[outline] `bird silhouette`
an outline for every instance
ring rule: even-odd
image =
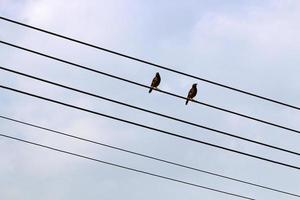
[[[157,72],[155,76],[152,81],[150,91],[149,89],[149,93],[151,93],[154,87],[156,90],[159,85],[161,81],[161,78],[159,73]]]
[[[190,100],[191,100],[196,96],[197,92],[197,84],[195,84],[197,83],[193,84],[191,89],[190,90],[188,94],[187,99],[185,104],[187,105],[189,101]]]

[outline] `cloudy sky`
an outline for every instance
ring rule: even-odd
[[[300,106],[300,83],[298,79],[300,72],[300,2],[296,0],[281,0],[225,1],[219,0],[159,1],[113,0],[109,1],[95,0],[88,1],[78,0],[61,1],[57,0],[0,0],[0,15],[111,49],[171,67],[195,75]],[[191,199],[233,200],[233,197],[116,168],[6,139],[0,137],[0,199],[49,200],[78,199],[146,199]],[[300,188],[300,171],[183,140],[58,105],[0,89],[0,114],[119,147],[214,172],[299,194]],[[183,100],[155,92],[149,94],[146,89],[83,70],[0,44],[0,65],[141,107],[149,109],[255,140],[300,152],[300,135],[245,119],[192,103],[185,107]],[[298,111],[233,92],[192,79],[119,57],[0,20],[0,39],[145,84],[149,84],[157,71],[162,76],[161,89],[185,96],[193,83],[199,83],[197,100],[236,111],[296,129],[300,128]],[[18,76],[1,70],[0,75],[0,84],[16,88],[107,114],[177,133],[186,136],[295,165],[300,167],[300,159],[296,156],[266,148],[145,113]],[[211,187],[260,199],[271,199],[290,200],[296,198],[157,162],[28,127],[0,119],[0,133],[22,138],[107,161]]]

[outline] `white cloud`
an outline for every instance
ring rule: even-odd
[[[262,8],[258,6],[248,8],[243,14],[229,13],[222,13],[210,12],[204,15],[196,25],[192,33],[192,42],[196,42],[194,45],[207,48],[221,48],[222,50],[233,48],[227,45],[244,45],[243,51],[249,48],[262,54],[275,56],[293,50],[299,49],[299,40],[300,26],[298,22],[300,15],[300,3],[294,3],[292,8],[282,1],[278,1],[278,4],[272,5]]]
[[[277,89],[271,83],[276,82],[260,70],[273,69],[275,76],[281,77],[284,71],[276,68],[279,64],[275,65],[279,60],[287,61],[290,55],[299,51],[299,32],[300,4],[295,1],[272,1],[268,3],[251,5],[245,4],[229,4],[234,7],[228,10],[223,8],[228,6],[219,2],[208,8],[203,8],[203,3],[195,3],[191,5],[173,4],[172,11],[169,10],[168,3],[160,4],[156,2],[152,4],[133,1],[26,1],[18,13],[14,12],[15,19],[60,33],[125,52],[134,52],[138,55],[143,55],[165,63],[175,63],[179,70],[192,72],[204,77],[208,74],[221,80],[234,80],[239,87],[259,88],[264,92],[263,88],[276,94],[290,94],[295,92],[291,89],[280,89],[290,87],[289,81],[282,81]],[[273,170],[283,182],[289,181],[286,188],[297,189],[297,180],[291,181],[295,176],[283,169],[269,168],[259,162],[251,161],[205,147],[183,143],[155,134],[148,136],[146,131],[108,122],[99,118],[88,117],[81,112],[61,111],[60,107],[50,106],[31,99],[18,98],[3,92],[0,96],[10,101],[0,110],[16,117],[89,138],[126,147],[180,162],[183,160],[192,165],[219,171],[230,174],[253,178],[268,184],[273,184],[272,174]],[[87,90],[96,91],[102,94],[106,92],[116,99],[121,98],[129,103],[137,104],[193,121],[206,123],[212,127],[220,127],[224,130],[233,130],[248,129],[247,136],[262,140],[267,138],[258,131],[251,135],[252,131],[263,130],[248,122],[211,111],[200,106],[191,105],[184,108],[184,101],[172,101],[157,93],[150,96],[142,90],[120,86],[114,82],[105,82],[105,80],[78,70],[64,70],[55,62],[44,61],[44,59],[22,54],[17,51],[11,51],[10,55],[0,60],[11,65],[19,63],[19,71],[31,71],[41,76],[82,86]],[[81,161],[29,147],[7,143],[1,147],[0,172],[3,177],[14,170],[25,176],[29,176],[36,180],[47,181],[49,177],[58,181],[62,173],[67,173],[70,166],[80,166],[82,170],[79,175],[96,176],[103,173],[109,178],[104,181],[100,178],[82,186],[80,192],[89,190],[91,186],[116,188],[122,178],[124,193],[130,195],[130,182],[132,174],[115,175],[116,171],[90,170],[90,166],[81,165]],[[86,49],[46,35],[3,25],[9,34],[2,33],[1,37],[38,50],[44,50],[85,63],[96,64],[107,64],[111,66],[103,69],[146,82],[153,69],[131,62],[103,59],[101,53]],[[1,72],[1,81],[16,86],[89,108],[98,109],[114,115],[124,114],[127,118],[149,122],[156,126],[180,132],[194,137],[261,154],[258,148],[234,142],[226,138],[194,128],[187,128],[165,121],[120,109],[113,105],[106,104],[49,87],[45,87],[32,82],[10,78]],[[268,107],[240,97],[220,94],[218,90],[199,84],[199,98],[210,103],[223,105],[250,113],[258,113],[265,117],[274,113],[284,122],[289,120],[290,113]],[[19,127],[10,131],[24,137],[60,147],[109,159],[117,158],[117,162],[139,166],[137,159],[126,160],[124,156],[118,156],[86,143],[69,141],[30,130],[28,135],[22,133],[24,129]],[[164,72],[163,88],[186,95],[190,84],[195,81]],[[186,177],[185,172],[181,173],[175,170],[163,170],[143,162],[145,168]],[[63,190],[60,186],[70,182],[64,180],[56,186],[51,186],[58,191],[51,197],[62,198]],[[291,66],[292,73],[287,72],[287,76],[297,75],[296,84],[298,79],[298,69],[295,64]],[[11,187],[7,195],[18,195],[24,191]],[[143,182],[145,188],[159,182]],[[154,199],[159,192],[150,193],[148,199]],[[15,7],[11,1],[5,1],[5,5]],[[277,142],[279,137],[270,138],[269,142]],[[258,179],[261,177],[270,177],[270,181]],[[167,193],[163,193],[158,198],[169,197]],[[137,180],[141,194],[143,188]],[[25,178],[16,175],[17,181]],[[291,120],[296,123],[297,114]],[[76,181],[80,182],[83,177],[77,177]],[[30,184],[39,187],[33,180]],[[195,181],[202,181],[195,176]],[[5,47],[0,50],[6,52]],[[250,187],[249,192],[254,193]],[[70,183],[71,188],[75,183]],[[296,63],[296,57],[292,56]],[[157,11],[159,5],[161,10]]]

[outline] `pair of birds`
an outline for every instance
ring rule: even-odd
[[[197,84],[195,84],[197,83],[193,84],[191,89],[190,90],[188,94],[187,99],[185,104],[187,105],[190,100],[194,100],[192,99],[196,96],[197,92]],[[154,87],[156,90],[159,85],[161,81],[161,78],[159,73],[157,72],[155,76],[152,81],[150,91],[149,89],[149,93],[151,93]]]

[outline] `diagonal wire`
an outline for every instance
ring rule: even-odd
[[[116,117],[102,113],[92,110],[66,103],[52,99],[37,95],[20,90],[15,89],[7,86],[0,85],[0,88],[7,90],[13,91],[13,92],[40,99],[67,107],[82,111],[96,115],[111,119],[125,123],[151,130],[158,132],[178,138],[205,145],[231,152],[249,157],[279,165],[298,170],[300,170],[300,167],[282,162],[281,162],[252,154],[247,153],[236,150],[218,145],[188,137],[178,134],[160,129],[131,121],[124,119]]]
[[[58,83],[47,80],[34,76],[27,74],[14,70],[0,66],[0,69],[9,72],[22,76],[43,82],[49,84],[57,86],[66,89],[70,90],[93,97],[111,102],[128,107],[155,115],[166,118],[186,124],[211,131],[224,135],[235,138],[252,143],[263,146],[280,151],[300,156],[300,153],[290,150],[279,147],[261,142],[242,137],[235,134],[231,134],[231,133],[219,130],[205,126],[191,122],[177,118],[167,115],[153,111],[149,110],[122,102],[105,97],[95,94],[91,93],[81,90],[68,86]]]
[[[145,154],[139,153],[129,150],[114,146],[103,143],[88,139],[77,136],[64,132],[59,131],[45,127],[19,120],[9,117],[1,115],[0,114],[0,118],[17,123],[45,131],[56,134],[61,135],[90,143],[102,146],[116,150],[124,152],[135,155],[149,159],[165,163],[175,166],[206,174],[207,174],[225,179],[241,183],[257,187],[275,192],[300,198],[300,195],[281,190],[258,184],[255,183],[234,178],[213,172],[181,164],[170,161],[164,159],[151,156]]]
[[[248,197],[228,192],[208,187],[188,182],[177,179],[171,178],[166,176],[160,175],[145,171],[136,169],[113,163],[109,162],[108,162],[94,158],[79,154],[68,151],[63,150],[49,146],[38,143],[33,142],[15,137],[3,134],[0,133],[1,138],[2,137],[9,138],[9,139],[37,146],[50,150],[78,157],[93,161],[104,164],[131,171],[142,174],[144,174],[155,177],[179,183],[204,189],[216,192],[245,199],[254,200],[253,198]]]
[[[0,43],[32,53],[38,55],[70,65],[75,66],[75,67],[89,71],[116,79],[135,85],[146,88],[151,88],[151,87],[131,80],[116,76],[99,70],[88,67],[68,61],[52,56],[39,52],[23,47],[10,43],[3,41],[0,40]],[[194,100],[191,100],[197,104],[201,105],[218,110],[224,112],[248,119],[261,123],[271,126],[286,130],[292,132],[299,134],[300,134],[300,131],[295,129],[291,128],[271,122],[257,118],[247,115],[226,109],[206,103]],[[159,91],[159,92],[182,99],[186,100],[186,97],[181,96],[170,92],[157,89],[153,88],[153,90]]]
[[[175,73],[188,77],[196,79],[204,82],[224,88],[244,94],[257,98],[274,103],[280,105],[288,107],[293,109],[300,110],[300,107],[293,105],[277,100],[260,95],[253,93],[240,89],[230,86],[213,81],[206,79],[180,71],[161,65],[135,57],[118,52],[105,48],[92,44],[85,42],[69,37],[43,29],[33,26],[26,24],[10,19],[0,16],[0,19],[32,29],[52,35],[61,38],[80,44],[97,49],[103,51],[119,56],[152,66]]]

